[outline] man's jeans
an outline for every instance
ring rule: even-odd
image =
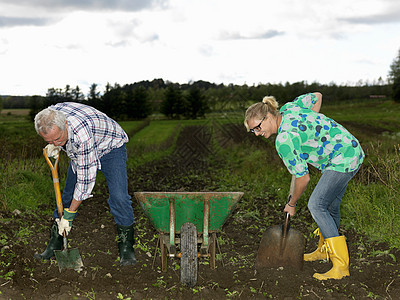
[[[358,171],[358,169],[348,173],[343,173],[331,170],[324,171],[308,202],[308,207],[313,218],[317,224],[324,239],[340,236],[338,230],[340,223],[340,207],[342,199],[347,187],[348,183]]]
[[[114,216],[115,223],[119,225],[126,226],[132,225],[134,221],[134,217],[131,198],[128,192],[127,169],[126,165],[127,157],[126,145],[125,144],[119,148],[114,149],[109,153],[105,155],[100,159],[101,165],[101,171],[104,175],[106,179],[109,192],[109,197],[108,202],[111,214]],[[63,208],[69,208],[71,201],[72,201],[77,179],[76,174],[74,173],[70,163],[68,170],[65,187],[62,196]],[[53,214],[53,218],[58,218],[58,212],[56,208]]]

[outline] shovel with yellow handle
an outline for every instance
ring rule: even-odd
[[[60,273],[64,269],[73,269],[77,271],[82,270],[83,264],[81,257],[77,248],[72,249],[68,249],[67,236],[64,229],[63,236],[63,250],[53,250],[59,267]],[[57,205],[58,214],[61,221],[63,214],[63,208],[61,195],[59,183],[58,171],[57,171],[59,160],[59,156],[58,154],[53,167],[53,165],[48,156],[47,149],[43,148],[43,153],[46,160],[51,169],[53,180]]]

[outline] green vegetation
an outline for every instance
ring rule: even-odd
[[[128,167],[134,167],[144,163],[156,160],[171,154],[175,147],[176,141],[182,128],[185,126],[200,124],[204,124],[206,122],[203,118],[202,120],[157,120],[149,122],[147,126],[132,136],[128,145],[128,150],[130,154],[130,157],[135,158],[128,161]],[[125,122],[128,124],[131,122]],[[125,130],[124,124],[123,126]]]
[[[121,121],[119,123],[124,130],[130,135],[133,134],[141,129],[148,124],[144,121]]]
[[[47,202],[54,197],[54,192],[52,189],[52,183],[47,176],[44,176],[47,170],[43,170],[43,164],[37,159],[35,160],[31,159],[27,165],[26,161],[18,160],[14,160],[11,164],[2,165],[2,174],[6,174],[0,181],[1,190],[4,191],[0,196],[2,207],[4,209],[13,211],[14,209],[35,210],[40,202]]]
[[[343,124],[359,139],[366,153],[366,159],[360,172],[350,183],[342,205],[342,224],[365,234],[372,239],[387,242],[393,247],[400,248],[398,234],[400,227],[400,161],[400,118],[400,105],[392,101],[381,101],[371,100],[330,104],[329,100],[323,107],[322,112]],[[245,192],[243,200],[238,204],[247,207],[233,217],[237,219],[244,218],[264,219],[267,226],[270,218],[257,209],[258,201],[273,201],[270,199],[286,199],[290,177],[275,151],[273,142],[260,139],[258,144],[246,143],[236,143],[228,147],[221,147],[218,141],[218,135],[228,123],[242,124],[242,112],[209,114],[206,119],[194,120],[170,120],[132,121],[120,122],[124,129],[130,134],[128,167],[133,168],[144,163],[157,160],[170,154],[174,151],[180,131],[186,126],[197,125],[206,125],[213,129],[214,144],[214,155],[210,159],[223,160],[223,167],[213,170],[214,187],[216,191],[227,191],[232,190]],[[35,212],[35,208],[54,200],[54,193],[49,169],[40,152],[44,144],[34,131],[32,123],[21,118],[17,122],[14,116],[3,116],[0,125],[0,171],[2,175],[0,181],[0,209],[11,211],[17,209],[23,212]],[[307,200],[319,177],[319,172],[312,172],[310,186],[299,202],[299,208],[306,210]],[[66,157],[62,156],[60,163],[60,175],[64,175],[68,162]],[[281,209],[282,201],[271,204],[276,210],[269,214],[273,214]]]
[[[46,144],[36,133],[32,123],[28,121],[25,114],[20,115],[16,114],[9,115],[7,114],[0,117],[0,174],[0,210],[12,211],[17,209],[23,212],[27,210],[35,210],[42,204],[47,204],[51,201],[55,201],[53,183],[52,183],[50,170],[42,155],[42,149]],[[59,169],[65,170],[59,174],[62,181],[65,176],[65,171],[68,165],[67,159],[60,162]]]

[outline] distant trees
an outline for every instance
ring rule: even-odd
[[[30,107],[29,116],[32,121],[33,121],[35,116],[38,112],[44,108],[44,106],[45,98],[41,96],[31,96],[30,99],[30,104],[29,109]]]
[[[85,100],[85,96],[81,91],[79,87],[80,86],[76,86],[74,89],[73,88],[71,92],[72,100],[75,102],[79,102]]]
[[[124,102],[122,98],[122,93],[121,86],[116,83],[112,86],[108,83],[107,83],[105,92],[97,106],[94,107],[105,113],[110,117],[116,119],[122,115],[126,115],[126,107],[124,107]]]
[[[400,102],[400,48],[397,56],[393,61],[390,67],[389,76],[390,83],[392,84],[392,96],[395,101]]]
[[[169,118],[179,118],[184,112],[185,106],[184,108],[184,103],[182,93],[179,87],[175,87],[172,83],[167,88],[164,95],[164,99],[161,105],[160,112]]]
[[[113,86],[107,82],[103,96],[98,90],[97,84],[93,83],[86,98],[78,86],[72,90],[68,84],[64,89],[54,88],[49,88],[44,99],[45,100],[31,97],[29,106],[31,109],[33,114],[39,110],[54,104],[62,102],[78,102],[92,106],[107,114],[109,116],[118,120],[127,119],[142,119],[147,117],[152,111],[151,103],[149,101],[148,91],[144,86],[135,84],[127,85],[122,87],[116,83]]]
[[[199,117],[204,117],[206,112],[209,110],[206,97],[201,89],[196,86],[189,86],[187,91],[182,91],[180,87],[173,84],[170,84],[165,91],[164,95],[164,99],[161,105],[160,112],[169,118],[178,118],[183,117],[191,119],[196,119]]]
[[[152,111],[147,90],[141,86],[137,86],[127,90],[125,93],[125,98],[127,113],[127,117],[130,119],[143,119],[150,115],[151,111]]]
[[[89,105],[94,107],[98,106],[100,99],[100,93],[101,92],[97,91],[97,84],[93,83],[90,87],[89,93],[87,97],[87,100]]]
[[[67,84],[64,89],[54,88],[49,88],[45,97],[39,96],[13,96],[3,97],[3,108],[24,108],[31,107],[32,113],[56,103],[72,101],[87,104],[96,108],[117,120],[145,119],[153,113],[162,113],[168,118],[187,118],[194,119],[204,117],[207,112],[238,111],[242,112],[251,104],[260,100],[267,95],[272,95],[276,97],[280,105],[292,100],[297,96],[307,92],[320,91],[324,96],[324,101],[328,102],[358,99],[356,100],[368,99],[372,95],[382,97],[389,97],[392,93],[398,95],[400,90],[400,54],[392,64],[390,73],[391,85],[381,79],[370,83],[361,81],[355,86],[341,86],[331,83],[327,85],[316,82],[310,83],[303,81],[293,83],[261,84],[250,86],[246,85],[222,84],[218,85],[204,81],[191,82],[184,84],[172,83],[158,78],[151,81],[142,81],[124,85],[106,83],[104,92],[100,92],[97,84],[92,84],[86,97],[78,86],[72,88]]]
[[[185,117],[192,119],[196,119],[199,117],[204,117],[209,108],[208,107],[205,96],[199,88],[195,87],[191,87],[188,94],[187,93],[186,100],[185,111],[184,113]]]

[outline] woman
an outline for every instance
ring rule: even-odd
[[[298,96],[293,102],[287,103],[278,111],[278,103],[273,96],[264,97],[263,101],[252,105],[246,110],[244,123],[248,131],[268,139],[273,134],[277,134],[275,145],[278,153],[289,171],[295,178],[295,188],[283,210],[292,216],[295,214],[297,201],[306,189],[310,179],[308,165],[311,165],[322,171],[322,175],[308,202],[308,207],[318,227],[316,231],[320,237],[318,247],[314,252],[304,255],[304,261],[311,261],[322,260],[328,257],[332,260],[333,268],[324,274],[316,273],[312,276],[320,280],[339,279],[349,275],[349,256],[345,236],[340,236],[338,230],[340,222],[340,204],[348,183],[359,169],[365,155],[357,139],[342,126],[319,112],[322,101],[322,94],[318,92]]]

